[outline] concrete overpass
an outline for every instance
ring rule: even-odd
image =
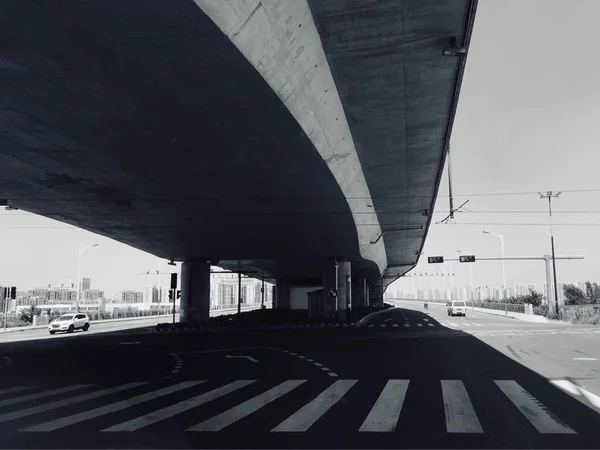
[[[443,47],[468,48],[477,0],[388,0],[366,1],[338,0],[114,0],[62,1],[6,0],[0,3],[0,167],[0,196],[8,205],[66,222],[165,258],[184,261],[182,311],[185,320],[207,318],[209,263],[278,281],[278,307],[288,307],[293,287],[323,286],[331,308],[342,317],[352,294],[354,306],[380,301],[386,285],[415,266],[428,230],[454,118],[466,57],[442,54]],[[327,295],[328,291],[338,292],[337,301]]]

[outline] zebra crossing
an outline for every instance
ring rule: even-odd
[[[442,321],[434,323],[426,320],[416,322],[407,321],[402,323],[389,323],[373,324],[373,323],[366,325],[366,328],[397,328],[401,327],[408,328],[418,328],[422,329],[429,328],[438,328],[461,329],[465,328],[476,329],[483,326],[481,324],[476,322],[458,321]]]
[[[345,408],[360,416],[360,426],[351,431],[359,433],[410,431],[401,427],[403,417],[410,417],[416,407],[414,399],[420,397],[423,381],[405,379],[389,379],[374,387],[369,380],[345,379],[314,384],[302,379],[281,380],[236,380],[221,385],[205,380],[170,382],[131,382],[109,387],[90,384],[80,384],[47,389],[31,386],[15,386],[0,390],[0,431],[5,427],[20,434],[47,433],[68,429],[79,424],[91,424],[92,431],[105,434],[146,430],[187,414],[184,430],[191,433],[220,432],[235,424],[243,423],[250,416],[275,413],[278,423],[258,431],[266,433],[308,432],[318,423],[339,413]],[[443,411],[433,404],[421,404],[417,408],[430,408],[427,414],[432,417],[438,414],[447,434],[489,434],[494,423],[480,419],[480,410],[487,408],[485,402],[469,394],[470,382],[457,379],[428,380],[427,389],[439,394]],[[539,400],[516,380],[487,380],[486,389],[498,398],[508,399],[510,411],[498,411],[498,418],[504,414],[515,416],[528,423],[531,431],[543,434],[577,435],[574,424],[568,424]],[[347,400],[356,391],[369,391],[365,401]],[[292,404],[294,409],[291,414],[280,415],[277,405]],[[302,388],[311,388],[303,391],[303,396],[289,396]],[[413,389],[413,402],[406,402]],[[151,409],[138,407],[145,404],[151,405]],[[545,388],[556,389],[549,383]],[[226,398],[229,403],[218,403]]]

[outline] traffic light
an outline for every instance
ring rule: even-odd
[[[468,263],[473,262],[476,260],[474,255],[461,255],[459,258],[459,259],[461,263],[466,262]]]
[[[169,300],[173,300],[173,291],[174,293],[173,289],[170,289],[169,292]]]
[[[13,286],[13,287],[10,288],[10,298],[12,299],[16,299],[16,294],[17,288]]]
[[[181,295],[181,290],[177,290],[176,295],[177,293],[176,298],[179,299],[180,299]]]
[[[443,256],[434,256],[432,257],[428,257],[428,263],[443,263],[444,261],[444,260]]]

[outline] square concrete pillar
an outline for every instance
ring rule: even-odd
[[[273,309],[290,309],[290,305],[291,289],[290,285],[277,279],[275,289],[276,294],[273,305]]]
[[[363,307],[368,306],[368,290],[367,286],[366,279],[362,278],[354,278],[352,282],[352,307]]]
[[[180,322],[187,323],[208,321],[210,310],[210,264],[204,261],[191,261],[182,263],[181,275]]]
[[[380,283],[377,283],[377,284],[373,286],[369,286],[369,306],[383,306],[383,296],[382,287]]]

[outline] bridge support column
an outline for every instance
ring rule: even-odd
[[[365,278],[355,278],[352,282],[352,293],[351,291],[352,299],[352,307],[364,307],[368,305],[368,290]]]
[[[323,296],[323,300],[325,304],[325,318],[331,318],[337,321],[346,321],[352,305],[351,274],[351,263],[348,261],[327,261],[324,266],[323,275],[323,285],[324,289]]]
[[[210,264],[204,261],[189,261],[182,264],[181,273],[181,287],[180,322],[186,323],[208,321],[210,309]]]
[[[290,305],[291,289],[290,285],[284,282],[277,280],[275,287],[275,295],[273,305],[273,309],[290,309]]]
[[[380,283],[375,284],[377,285],[369,286],[369,306],[383,306],[383,294],[382,287]]]

